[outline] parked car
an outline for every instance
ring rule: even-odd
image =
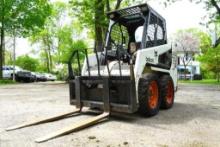
[[[203,78],[201,74],[196,74],[193,76],[193,80],[202,80]]]
[[[3,78],[7,79],[11,78],[10,68],[5,66],[3,66]]]
[[[33,82],[35,78],[35,77],[30,71],[24,70],[22,71],[18,71],[16,74],[16,81],[21,82]]]
[[[44,73],[44,74],[47,79],[47,81],[53,81],[57,80],[57,77],[55,75],[48,73]]]
[[[8,78],[6,79],[12,78],[13,74],[13,68],[14,70],[13,66],[9,65],[5,66],[3,66],[3,78]],[[16,75],[18,71],[23,71],[23,69],[17,66],[15,66],[15,75]]]
[[[43,81],[41,82],[47,81],[47,79],[45,75],[41,73],[37,72],[35,72],[36,77],[36,81]]]
[[[31,72],[31,75],[30,82],[34,82],[37,81],[36,74],[35,72]]]

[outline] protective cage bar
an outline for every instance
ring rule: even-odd
[[[92,48],[87,48],[89,49],[81,49],[73,51],[72,55],[71,55],[67,64],[68,64],[68,68],[69,80],[71,80],[75,79],[76,76],[82,76],[81,73],[82,68],[81,68],[80,55],[83,56],[81,55],[85,56],[86,64],[89,78],[91,75],[92,77],[91,72],[91,68],[89,59],[88,50],[90,50],[90,53]],[[98,76],[106,76],[111,77],[108,60],[108,52],[107,48],[105,52],[100,52],[100,54],[98,54],[97,49],[93,49],[97,64],[97,68]],[[120,50],[118,47],[116,50],[116,58],[113,60],[118,62],[119,66],[118,71],[119,69],[120,76],[122,76],[121,60],[119,54]],[[101,66],[106,66],[108,71],[108,75],[101,75]],[[74,72],[73,67],[72,69],[72,64],[75,60],[76,59],[77,61],[77,72]],[[133,66],[133,63],[129,63],[130,66]],[[134,71],[130,71],[130,73],[132,72]],[[102,62],[101,60],[102,57]]]
[[[97,67],[94,68],[98,71],[98,75],[92,75],[91,70],[89,58],[87,49],[75,50],[72,55],[69,61],[69,75],[70,79],[69,80],[70,104],[75,105],[78,109],[84,106],[98,108],[102,110],[106,110],[108,106],[108,110],[119,112],[132,113],[137,111],[136,93],[134,73],[133,64],[129,63],[130,68],[127,70],[130,70],[130,76],[124,76],[122,73],[121,60],[119,56],[119,50],[117,47],[115,60],[119,66],[117,70],[119,70],[120,76],[115,76],[111,75],[108,69],[108,76],[101,75],[100,70],[100,66],[104,66],[108,68],[108,51],[107,48],[104,53],[98,53],[96,49],[94,49],[94,57],[97,62]],[[76,57],[79,62],[79,52],[85,55],[86,64],[88,75],[82,75],[79,67],[80,63],[78,63],[78,73],[75,75],[72,66],[72,62]],[[100,61],[102,55],[104,63]],[[105,102],[109,101],[108,104]]]
[[[72,55],[71,55],[67,64],[68,64],[69,80],[74,79],[75,79],[75,76],[81,76],[81,69],[82,71],[81,67],[80,56],[81,53],[84,57],[85,56],[87,67],[88,75],[91,76],[91,72],[90,63],[89,59],[88,50],[92,48],[87,48],[89,49],[78,49],[73,51]],[[96,58],[97,64],[98,75],[101,76],[100,71],[100,62],[98,54],[96,49],[94,49],[95,54]],[[73,64],[75,57],[77,60],[77,71],[79,72],[75,73],[74,72],[74,71],[72,67],[72,62]]]

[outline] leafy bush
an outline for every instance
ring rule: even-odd
[[[206,52],[198,57],[198,60],[202,63],[202,67],[206,74],[205,77],[207,76],[207,78],[213,78],[213,74],[217,79],[219,82],[220,80],[220,59],[219,61],[220,55],[220,46],[219,46],[215,48],[208,48]]]
[[[205,79],[215,79],[216,78],[215,73],[202,66],[201,69],[202,77]]]
[[[62,42],[59,47],[59,52],[57,57],[59,62],[65,64],[67,64],[69,62],[70,58],[74,51],[79,50],[79,57],[81,65],[82,68],[83,61],[85,56],[85,54],[83,53],[86,48],[87,50],[87,44],[82,40],[73,41],[69,33],[67,31],[65,35],[60,42]],[[63,72],[59,72],[58,75],[58,79],[64,80],[67,79],[68,75],[67,70],[68,72],[67,67],[66,68],[61,71]],[[72,59],[72,66],[75,73],[78,73],[78,64],[76,56]],[[89,49],[88,51],[88,55],[90,53]],[[62,31],[65,31],[61,33],[63,33],[66,31],[64,30]],[[65,74],[63,73],[65,70]]]
[[[73,41],[71,45],[69,44],[62,44],[60,47],[59,54],[60,52],[60,62],[65,63],[67,63],[69,60],[73,52],[77,50],[82,50],[87,48],[87,46],[84,41],[80,40],[76,41]],[[82,59],[84,57],[83,54],[80,54],[80,59]]]
[[[16,61],[16,65],[19,66],[24,69],[32,71],[36,71],[39,65],[39,64],[38,60],[27,55],[22,56],[18,57]]]

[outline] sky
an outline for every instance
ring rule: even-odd
[[[199,28],[203,30],[204,30],[204,27],[199,24],[204,20],[202,19],[206,14],[206,10],[205,10],[203,5],[201,4],[197,4],[191,3],[187,0],[183,0],[175,3],[165,8],[164,5],[159,4],[159,2],[154,0],[148,3],[160,14],[166,19],[167,27],[168,37],[170,36],[177,31],[181,29],[194,28]],[[16,53],[17,55],[18,56],[30,53],[33,47],[31,45],[27,40],[27,39],[18,38],[17,41]]]
[[[199,24],[203,21],[202,20],[206,14],[207,13],[205,9],[204,8],[203,4],[197,4],[189,2],[189,0],[183,0],[178,2],[177,2],[165,8],[164,6],[160,5],[159,6],[157,1],[151,1],[150,4],[154,9],[166,19],[167,27],[168,34],[169,36],[176,32],[177,30],[190,28],[195,27],[202,29],[204,28]]]

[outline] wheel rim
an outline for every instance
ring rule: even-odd
[[[168,83],[167,93],[166,98],[166,100],[168,104],[172,104],[174,95],[173,91],[174,91],[173,85],[171,79]]]
[[[158,85],[156,81],[152,81],[149,86],[149,101],[148,102],[151,109],[153,109],[157,107],[158,101],[158,96],[159,98],[158,91]]]

